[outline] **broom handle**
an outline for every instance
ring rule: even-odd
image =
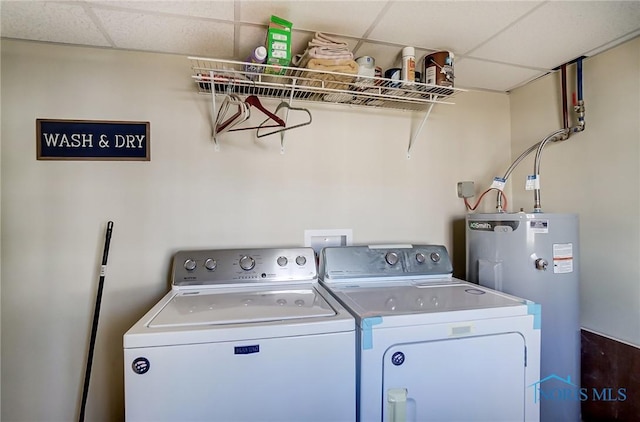
[[[113,222],[109,221],[107,225],[100,275],[98,288],[94,312],[90,343],[88,356],[86,365],[82,401],[79,419],[79,422],[84,422],[85,411],[90,381],[91,371],[99,318],[102,295],[110,243],[113,227]]]

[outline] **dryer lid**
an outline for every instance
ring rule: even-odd
[[[229,291],[212,293],[211,290],[199,291],[187,291],[176,294],[155,316],[147,325],[152,328],[202,326],[252,323],[335,316],[336,312],[317,291],[313,286],[304,286],[295,288]]]
[[[518,307],[523,306],[523,300],[496,292],[476,285],[457,280],[446,280],[426,280],[422,283],[418,280],[412,283],[379,285],[374,287],[355,285],[332,286],[333,291],[339,299],[360,316],[368,316],[372,315],[385,316],[413,314],[428,314],[458,311]]]

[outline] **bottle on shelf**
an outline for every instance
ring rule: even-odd
[[[415,51],[414,47],[405,47],[402,51],[402,68],[401,79],[406,82],[410,83],[415,81]]]
[[[267,55],[267,49],[263,46],[258,46],[253,50],[251,54],[246,60],[247,64],[245,64],[244,68],[245,72],[258,74],[259,73],[263,73],[264,67],[259,65],[265,63]],[[258,75],[247,75],[250,79],[255,79]]]

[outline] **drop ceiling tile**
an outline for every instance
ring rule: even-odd
[[[256,45],[263,43],[270,14],[274,14],[293,21],[293,54],[302,53],[315,32],[326,32],[346,41],[356,56],[371,55],[383,70],[399,66],[400,49],[406,45],[415,45],[417,68],[421,69],[423,56],[437,50],[447,49],[456,53],[457,84],[462,87],[496,90],[509,90],[581,55],[593,55],[640,35],[640,1],[380,1],[374,0],[352,1],[255,1],[251,0],[177,1],[126,0],[50,1],[16,1],[0,0],[0,35],[13,38],[205,56],[215,58],[244,60]]]
[[[241,25],[238,29],[238,38],[236,39],[238,46],[238,56],[235,57],[236,60],[244,61],[258,45],[265,45],[266,33],[266,27],[255,25]]]
[[[272,14],[290,21],[295,29],[329,33],[352,37],[361,37],[372,24],[386,3],[379,1],[314,1],[240,1],[240,21],[267,25]]]
[[[576,58],[608,42],[640,28],[640,1],[596,1],[564,2],[548,2],[496,37],[472,52],[471,56],[526,66],[547,68],[551,69]]]
[[[198,55],[225,59],[233,57],[234,24],[166,16],[155,16],[138,12],[127,12],[103,9],[96,9],[95,13],[102,23],[117,48],[131,49],[149,51],[158,51],[191,55]]]
[[[515,1],[510,2],[490,1],[463,1],[459,2],[447,1],[399,1],[393,3],[387,12],[370,34],[369,39],[383,41],[435,50],[449,50],[461,55],[478,45],[539,5],[539,1]]]
[[[87,14],[82,6],[55,2],[47,2],[35,1],[31,2],[13,1],[1,1],[0,6],[0,17],[1,37],[85,45],[98,46],[109,46],[110,44]]]
[[[454,63],[455,86],[460,88],[475,89],[483,89],[499,91],[508,91],[523,84],[547,73],[546,70],[525,68],[467,58],[464,58]]]
[[[186,16],[217,19],[222,20],[234,20],[234,2],[231,0],[201,1],[164,1],[90,1],[91,7],[100,7],[130,9],[140,11],[145,11],[156,12]]]
[[[592,50],[588,51],[583,55],[587,56],[592,56],[600,53],[623,43],[629,41],[634,38],[640,36],[640,29],[629,33],[621,37],[605,43]]]

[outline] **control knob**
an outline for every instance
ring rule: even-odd
[[[415,257],[416,261],[420,264],[422,264],[426,261],[426,257],[425,257],[424,253],[418,252]]]
[[[394,252],[388,252],[385,256],[385,260],[389,265],[393,266],[393,265],[397,264],[397,263],[399,259],[398,254]]]
[[[216,260],[209,258],[205,261],[205,268],[210,271],[216,270],[217,264]]]
[[[254,268],[255,266],[255,261],[252,257],[248,256],[245,255],[240,258],[239,263],[240,266],[243,270],[248,271]]]
[[[191,271],[195,270],[197,265],[196,264],[195,260],[191,259],[187,259],[184,263],[184,267],[187,271]]]
[[[307,261],[305,257],[301,255],[295,258],[297,259],[295,260],[298,265],[301,266],[305,265]]]
[[[430,259],[435,263],[439,262],[441,258],[439,253],[435,252],[434,252],[430,254]]]
[[[285,256],[281,256],[277,258],[277,264],[282,267],[288,264],[288,260]]]

